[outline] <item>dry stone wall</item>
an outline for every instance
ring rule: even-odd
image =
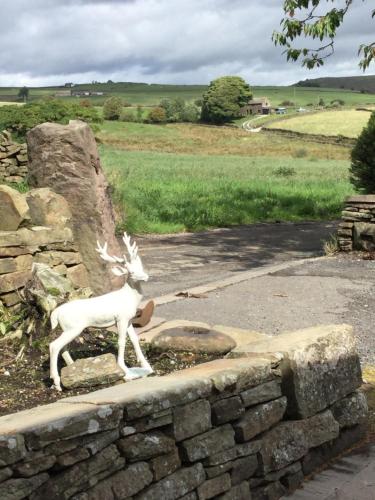
[[[375,195],[359,195],[347,198],[344,209],[342,212],[342,220],[339,225],[337,233],[339,247],[341,251],[350,251],[354,250],[375,251]]]
[[[19,144],[12,141],[11,134],[7,131],[3,131],[0,135],[0,182],[19,183],[25,180],[28,174],[28,167],[27,144]]]
[[[155,377],[134,381],[80,396],[65,398],[56,403],[0,418],[0,498],[10,500],[26,498],[33,500],[57,499],[100,500],[134,499],[139,500],[201,500],[213,498],[225,500],[276,499],[299,486],[305,476],[333,456],[341,452],[363,436],[367,409],[365,397],[358,389],[361,383],[361,373],[350,326],[332,325],[283,335],[282,343],[277,338],[255,342],[234,352],[235,359],[223,359],[207,363],[163,377]],[[321,391],[324,381],[329,390]],[[350,372],[352,376],[346,379],[344,374]],[[319,351],[322,359],[315,358]]]
[[[68,205],[65,199],[48,188],[34,189],[25,194],[20,193],[8,186],[0,185],[0,301],[6,306],[12,308],[17,307],[22,299],[22,292],[27,282],[31,279],[33,263],[39,263],[46,264],[60,274],[69,278],[75,288],[88,287],[88,281],[87,272],[74,239],[72,230],[70,226],[72,216]]]

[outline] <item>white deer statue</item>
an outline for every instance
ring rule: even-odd
[[[117,325],[118,333],[118,356],[117,363],[124,373],[124,377],[126,381],[153,373],[152,369],[142,352],[137,335],[131,323],[131,319],[135,316],[142,297],[140,282],[148,280],[148,276],[145,272],[138,252],[136,243],[131,244],[130,237],[124,232],[123,240],[130,257],[129,262],[124,254],[123,258],[107,255],[107,242],[102,246],[97,241],[97,250],[103,260],[116,264],[111,271],[118,276],[128,275],[127,281],[121,289],[97,297],[72,301],[61,305],[54,310],[51,315],[52,330],[59,324],[63,331],[61,335],[49,345],[50,353],[50,376],[53,381],[53,386],[56,390],[61,391],[60,379],[57,363],[60,350],[66,351],[62,355],[68,362],[72,362],[70,355],[64,348],[67,344],[80,335],[83,330],[89,326],[102,328]],[[125,365],[124,358],[126,339],[127,333],[133,345],[137,358],[142,368],[129,368]]]

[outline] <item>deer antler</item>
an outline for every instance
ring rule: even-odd
[[[101,258],[106,261],[113,263],[123,263],[127,260],[126,259],[117,257],[118,256],[110,256],[107,251],[108,245],[106,241],[103,245],[102,247],[99,242],[98,240],[97,242],[97,246],[96,251],[99,253]]]
[[[137,245],[134,241],[132,245],[130,235],[129,237],[125,231],[123,237],[124,238],[122,238],[128,252],[131,261],[135,259],[136,259],[138,251]],[[124,255],[125,260],[126,262],[126,258]]]

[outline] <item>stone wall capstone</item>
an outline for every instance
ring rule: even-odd
[[[341,344],[353,343],[353,333],[348,325],[332,325],[321,328],[284,335],[282,353],[277,344],[258,345],[253,354],[245,350],[242,358],[217,360],[165,376],[138,380],[79,396],[65,398],[58,402],[0,418],[0,498],[10,500],[20,499],[43,500],[47,498],[83,500],[108,500],[129,499],[140,500],[211,499],[242,500],[271,498],[276,500],[297,487],[306,475],[363,437],[367,412],[366,397],[357,389],[361,382],[360,376],[350,380],[335,375],[338,359],[343,373],[351,370],[356,353],[350,350],[345,354],[337,341],[341,334]],[[293,395],[294,385],[286,390],[289,374],[280,367],[292,353],[294,374],[299,381],[298,394]],[[303,417],[286,413],[291,400],[310,410]],[[336,383],[333,393],[316,391],[325,376]],[[325,345],[325,362],[322,366],[314,357],[317,348]],[[304,337],[302,344],[298,346],[297,335]],[[292,344],[288,349],[288,335]]]
[[[123,279],[115,276],[109,272],[106,263],[100,260],[96,251],[96,241],[107,241],[110,254],[123,255],[115,235],[115,218],[112,203],[108,191],[108,185],[102,169],[94,136],[90,128],[86,123],[79,121],[71,121],[68,126],[54,123],[45,123],[37,126],[27,133],[29,164],[29,184],[33,187],[49,187],[63,196],[67,201],[73,216],[72,223],[73,235],[88,270],[91,288],[97,293],[102,293],[110,291],[123,284]]]
[[[28,174],[28,167],[27,144],[20,144],[16,143],[12,140],[11,135],[8,131],[5,130],[0,133],[0,182],[15,183],[19,183],[25,180]]]
[[[354,250],[375,251],[375,195],[358,195],[347,198],[345,202],[345,207],[342,213],[342,220],[339,225],[337,233],[339,249],[346,252]]]

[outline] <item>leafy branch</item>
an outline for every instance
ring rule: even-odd
[[[302,65],[310,69],[324,65],[324,60],[331,56],[335,50],[335,39],[338,29],[342,24],[354,0],[344,0],[343,7],[339,9],[335,7],[330,9],[326,9],[323,13],[317,13],[318,8],[324,3],[324,0],[284,0],[283,7],[285,16],[281,21],[281,31],[274,31],[272,38],[274,44],[285,48],[283,53],[287,55],[287,60],[297,61],[300,60]],[[369,66],[375,57],[375,42],[370,44],[361,44],[359,48],[358,55],[362,57],[358,65],[365,71]],[[302,37],[314,40],[318,40],[322,43],[314,48],[304,47],[300,48],[295,46],[295,40]],[[371,12],[372,19],[375,15],[375,9]],[[335,0],[326,0],[326,3],[333,3]]]

